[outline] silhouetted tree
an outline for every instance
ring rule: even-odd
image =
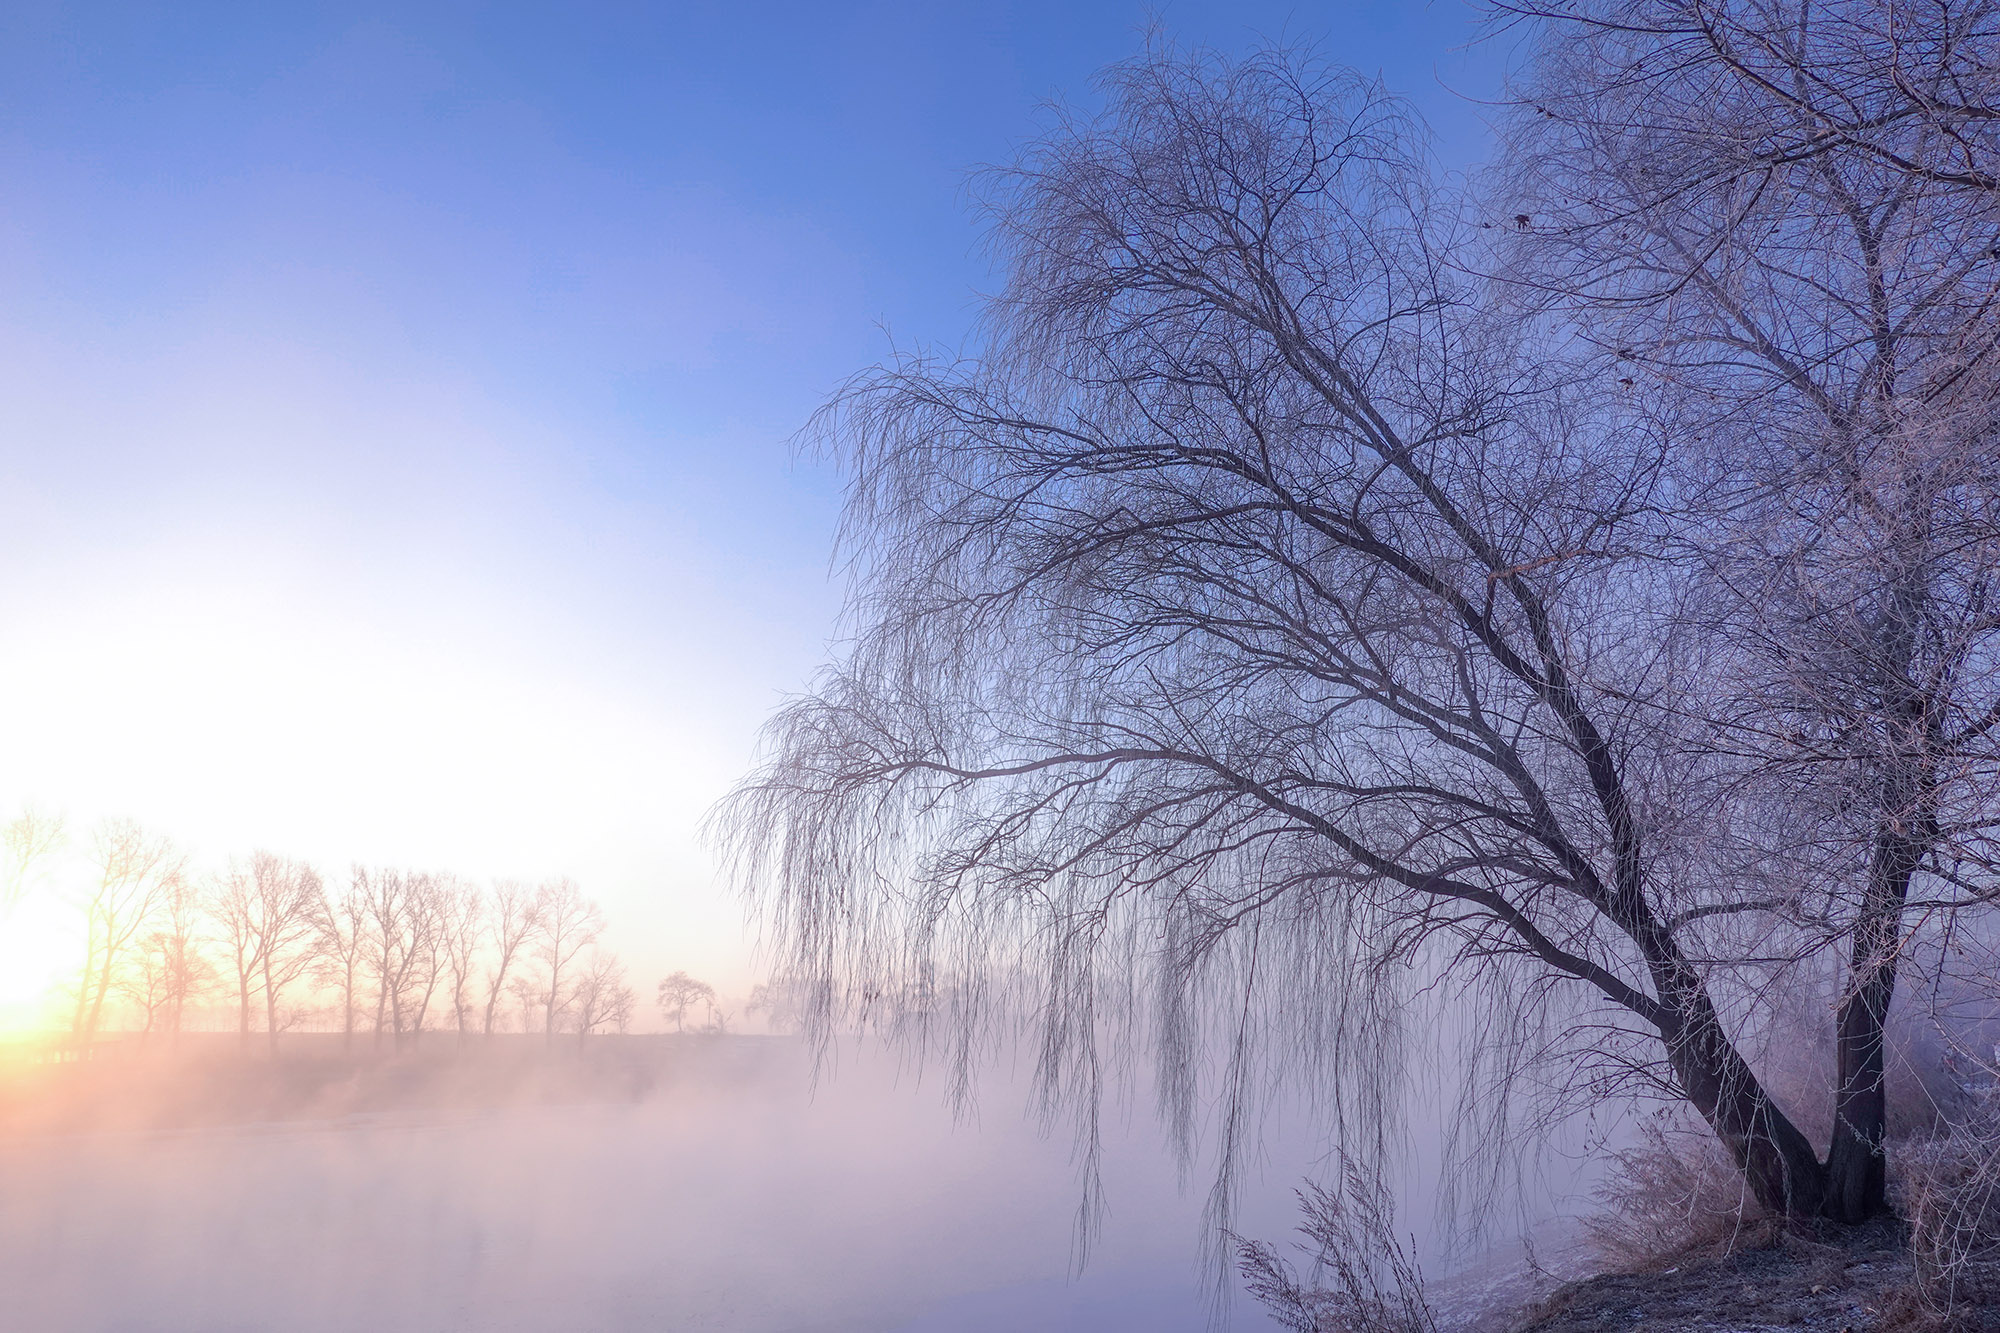
[[[540,985],[544,999],[544,1034],[552,1040],[569,996],[567,986],[571,968],[578,955],[597,940],[603,931],[603,916],[597,905],[585,897],[574,881],[564,878],[545,883],[538,891],[535,913],[534,956],[542,966]]]
[[[515,1000],[521,1032],[530,1034],[535,1030],[537,1016],[544,1013],[546,1002],[546,995],[533,977],[517,976],[508,985],[508,990]]]
[[[440,882],[441,898],[440,943],[450,989],[454,1028],[462,1038],[469,1032],[476,967],[485,932],[486,901],[477,885],[454,877],[443,877]]]
[[[636,996],[626,979],[625,969],[612,953],[595,949],[572,986],[571,1008],[575,1012],[579,1043],[592,1033],[607,1029],[620,1032],[627,1030],[634,1012]]]
[[[28,807],[0,830],[0,913],[4,913],[17,904],[37,869],[62,843],[64,836],[63,820]]]
[[[156,914],[184,873],[184,860],[166,839],[149,835],[131,820],[111,820],[99,826],[93,840],[94,883],[82,901],[86,931],[84,964],[79,979],[72,1025],[73,1038],[87,1043],[100,1030],[104,1002],[120,978],[118,970],[133,945],[150,928]]]
[[[490,914],[493,948],[493,965],[488,977],[482,1031],[489,1036],[493,1031],[500,997],[509,984],[509,975],[525,943],[534,937],[539,927],[540,898],[519,881],[504,880],[494,883]]]
[[[143,1014],[143,1034],[149,1037],[156,1031],[164,1031],[177,1046],[189,1003],[201,997],[216,978],[214,966],[202,951],[201,929],[203,922],[202,881],[185,873],[167,883],[154,928],[140,941],[136,965],[124,988]]]
[[[396,1007],[399,1035],[403,1030],[400,1019],[407,1016],[410,1038],[419,1040],[439,985],[448,968],[448,939],[453,881],[448,877],[425,873],[409,875],[406,918],[408,932],[406,981],[408,988],[407,1000]]]
[[[322,933],[325,905],[321,878],[309,865],[260,851],[251,858],[256,910],[254,919],[266,1016],[266,1030],[269,1053],[276,1058],[279,1032],[288,1024],[281,1022],[281,999],[288,988],[309,970],[315,958],[314,945]]]
[[[340,997],[343,1050],[351,1050],[357,1015],[357,987],[364,978],[365,961],[370,957],[370,910],[366,872],[355,866],[347,890],[335,897],[330,897],[321,920],[321,934],[317,951],[315,978],[321,986],[333,989]]]
[[[802,1026],[805,1004],[797,986],[784,980],[774,979],[770,982],[754,984],[745,1011],[751,1015],[762,1014],[770,1030],[779,1033],[796,1033]]]
[[[664,1015],[673,1022],[677,1033],[685,1031],[685,1018],[689,1009],[698,1003],[712,1004],[715,997],[712,987],[691,977],[685,971],[677,971],[657,983],[657,1002]]]
[[[375,1039],[378,1045],[387,1031],[399,1047],[407,1035],[419,1030],[441,969],[438,951],[439,911],[434,883],[431,876],[394,870],[356,872],[369,906],[371,937],[368,963],[376,985]]]
[[[219,878],[213,894],[213,915],[219,942],[224,952],[237,1003],[239,1045],[247,1049],[249,1043],[251,1002],[261,971],[260,936],[256,926],[257,908],[253,878],[247,870],[233,862]]]

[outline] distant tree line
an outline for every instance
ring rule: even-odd
[[[173,842],[127,819],[98,825],[88,841],[88,876],[67,898],[82,914],[81,954],[66,1001],[69,1037],[87,1045],[121,1021],[144,1038],[177,1039],[197,1011],[226,1005],[246,1048],[257,1033],[274,1055],[280,1034],[312,1019],[331,1020],[350,1049],[357,1039],[402,1048],[432,1031],[480,1038],[510,1029],[555,1038],[630,1030],[637,1000],[623,963],[603,945],[604,911],[569,877],[529,884],[506,878],[484,885],[454,874],[357,865],[337,884],[308,863],[260,850],[216,873],[199,873]],[[12,907],[37,868],[64,840],[60,821],[28,813],[4,829],[4,909]],[[697,1010],[705,1019],[694,1030],[721,1031],[728,1020],[711,987],[679,971],[660,984],[661,1009],[679,1032]]]

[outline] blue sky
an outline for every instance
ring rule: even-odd
[[[75,823],[126,813],[181,837],[210,865],[260,844],[321,859],[452,866],[477,875],[575,873],[606,901],[642,980],[670,966],[747,977],[738,906],[720,897],[693,831],[703,809],[747,766],[757,724],[823,654],[838,597],[826,574],[838,479],[792,463],[787,440],[829,389],[897,341],[961,344],[989,275],[963,187],[972,167],[1006,159],[1052,96],[1088,104],[1091,72],[1138,50],[1145,25],[1239,53],[1263,38],[1306,40],[1413,97],[1433,122],[1446,164],[1474,163],[1505,50],[1471,49],[1472,12],[1459,4],[985,4],[808,5],[10,6],[0,19],[0,561],[0,799],[68,809]]]

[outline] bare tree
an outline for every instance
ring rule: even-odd
[[[1613,0],[1552,10],[1512,136],[1517,244],[1508,272],[1556,304],[1601,351],[1598,373],[1626,384],[1715,500],[1712,520],[1684,515],[1682,539],[1706,578],[1688,609],[1712,643],[1728,643],[1709,700],[1712,754],[1733,753],[1765,816],[1747,835],[1743,868],[1773,890],[1713,905],[1719,911],[1779,916],[1737,950],[1747,957],[1845,955],[1835,1036],[1834,1131],[1824,1170],[1824,1212],[1854,1222],[1884,1209],[1884,1024],[1916,923],[2000,897],[1999,623],[1991,600],[2000,578],[2000,34],[1990,3],[1830,5]]]
[[[775,978],[770,981],[753,985],[745,1011],[751,1015],[764,1014],[766,1026],[773,1032],[784,1034],[796,1033],[800,1030],[806,1005],[799,987],[784,979]]]
[[[1988,196],[2000,191],[2000,69],[1992,58],[1995,10],[1989,0],[1899,0],[1821,5],[1713,0],[1597,0],[1553,5],[1527,0],[1487,0],[1486,7],[1503,28],[1523,20],[1543,26],[1542,41],[1570,49],[1558,57],[1567,63],[1579,56],[1599,62],[1580,87],[1540,78],[1525,89],[1534,115],[1553,115],[1544,94],[1569,103],[1600,96],[1644,111],[1634,128],[1686,117],[1691,87],[1712,96],[1717,125],[1727,120],[1732,130],[1723,156],[1701,171],[1700,187],[1750,171],[1820,170],[1821,161],[1894,173],[1927,194],[1934,187]],[[1648,105],[1657,91],[1667,100]]]
[[[437,979],[436,914],[430,878],[394,870],[357,871],[357,881],[368,903],[370,929],[369,970],[376,987],[374,1026],[375,1040],[378,1046],[387,1032],[400,1047],[414,1022],[420,1029],[423,1011]]]
[[[280,857],[267,851],[257,851],[251,859],[251,932],[265,1009],[265,1028],[269,1053],[276,1058],[279,1034],[288,1024],[281,1021],[281,1000],[286,990],[312,968],[317,958],[316,945],[323,939],[326,907],[321,877],[309,865]]]
[[[0,915],[11,910],[19,901],[38,867],[62,844],[64,834],[63,819],[27,807],[0,831],[0,869]]]
[[[514,978],[508,985],[508,992],[515,999],[521,1033],[532,1033],[536,1025],[536,1017],[544,1011],[547,997],[533,977],[522,975]]]
[[[278,1035],[288,1024],[281,1020],[281,1000],[286,989],[315,967],[327,928],[327,909],[320,878],[309,866],[262,851],[254,852],[247,868],[233,863],[216,890],[214,915],[235,981],[239,1042],[248,1046],[252,994],[262,995],[268,1051],[275,1059]]]
[[[401,1031],[400,1007],[408,963],[406,877],[399,871],[384,869],[356,869],[356,882],[366,897],[369,926],[368,968],[374,991],[374,1012],[371,1025],[374,1045],[380,1047],[386,1033]]]
[[[351,876],[348,889],[336,898],[330,896],[321,921],[321,938],[317,953],[316,981],[323,987],[334,989],[341,999],[343,1049],[351,1051],[357,1016],[357,986],[364,978],[364,967],[371,956],[370,943],[371,918],[366,873],[356,866]]]
[[[494,883],[490,914],[493,942],[493,965],[488,977],[482,1031],[489,1036],[493,1032],[498,1005],[523,945],[538,932],[540,900],[527,886],[517,881],[505,880]]]
[[[203,908],[200,880],[184,874],[167,884],[155,926],[140,942],[137,966],[125,984],[126,995],[139,1005],[144,1017],[143,1033],[149,1037],[159,1030],[178,1046],[188,1004],[202,996],[216,978],[215,967],[203,952],[201,934]]]
[[[409,928],[406,977],[409,988],[408,1002],[398,1007],[399,1014],[408,1014],[410,1038],[419,1040],[440,982],[447,970],[448,955],[446,934],[449,924],[452,882],[447,878],[431,874],[410,875],[406,921]]]
[[[572,986],[571,1006],[575,1014],[579,1044],[592,1033],[606,1029],[621,1032],[628,1030],[635,1009],[636,995],[626,980],[625,968],[612,953],[595,949]]]
[[[1488,1093],[1507,1096],[1531,1054],[1559,1061],[1585,1096],[1634,1071],[1670,1087],[1704,1116],[1767,1206],[1794,1215],[1820,1209],[1826,1177],[1810,1143],[1759,1082],[1710,986],[1715,973],[1688,925],[1736,908],[1746,891],[1708,858],[1722,787],[1688,746],[1708,662],[1685,643],[1673,521],[1681,496],[1657,434],[1614,385],[1574,375],[1558,331],[1496,303],[1477,271],[1490,235],[1433,184],[1409,112],[1367,81],[1282,56],[1244,63],[1160,49],[1108,75],[1103,116],[1066,122],[990,185],[997,242],[1010,270],[982,355],[964,363],[912,357],[858,379],[818,417],[815,439],[847,462],[851,645],[770,728],[768,760],[719,815],[743,876],[810,994],[809,1022],[824,1035],[843,996],[925,995],[921,1033],[968,1057],[1007,984],[1038,1017],[1039,1074],[1050,1099],[1079,1105],[1088,1156],[1108,1023],[1155,1050],[1176,1142],[1190,1143],[1201,1070],[1216,1069],[1226,1107],[1285,1077],[1380,1107],[1405,963],[1481,1000]],[[1221,1127],[1220,1213],[1246,1116],[1232,1110]]]
[[[258,917],[255,882],[251,873],[232,861],[229,869],[221,876],[214,893],[214,919],[230,973],[233,978],[238,1011],[238,1044],[247,1049],[250,1031],[251,996],[260,982],[262,937],[257,927]]]
[[[533,941],[534,955],[543,968],[539,981],[543,999],[544,1034],[552,1041],[569,995],[567,987],[571,967],[581,952],[597,940],[603,929],[602,913],[596,904],[585,897],[574,881],[564,878],[544,883],[538,891],[535,913],[537,925]]]
[[[685,1018],[689,1009],[698,1003],[706,1003],[712,1007],[716,994],[711,986],[692,978],[685,971],[677,971],[657,983],[657,1002],[664,1015],[673,1022],[677,1033],[685,1031]]]
[[[451,877],[443,877],[440,882],[441,898],[440,946],[450,987],[454,1026],[461,1039],[469,1033],[472,1012],[476,965],[485,934],[486,900],[477,885]]]
[[[132,820],[112,820],[100,825],[94,836],[95,883],[81,903],[86,922],[86,955],[79,980],[72,1026],[73,1037],[87,1043],[99,1032],[104,1004],[120,978],[119,969],[134,942],[142,936],[184,872],[184,860],[166,839],[147,834]]]

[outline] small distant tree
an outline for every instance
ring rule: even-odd
[[[420,1039],[433,1001],[447,969],[448,949],[446,937],[450,913],[450,880],[430,873],[409,876],[408,1003],[401,1009],[407,1016],[411,1040]]]
[[[800,1031],[804,1022],[804,1007],[796,986],[786,981],[775,979],[766,983],[759,983],[753,986],[746,1008],[746,1013],[752,1016],[762,1014],[767,1027],[774,1033],[790,1034]]]
[[[687,1013],[695,1005],[705,1003],[712,1007],[715,997],[714,989],[706,983],[694,979],[683,971],[677,971],[659,982],[657,992],[658,1004],[664,1015],[673,1022],[677,1033],[684,1032]]]
[[[520,881],[505,880],[494,883],[488,915],[491,930],[493,964],[487,980],[482,1029],[487,1036],[493,1033],[501,996],[509,990],[510,971],[516,966],[524,945],[535,936],[539,928],[540,900],[536,894]]]
[[[361,871],[369,909],[371,937],[368,964],[376,984],[375,1040],[379,1045],[385,1032],[392,1034],[395,1044],[401,1045],[407,1035],[419,1033],[442,968],[438,956],[439,915],[432,876],[389,870]]]
[[[612,953],[598,949],[592,955],[578,976],[572,991],[571,1006],[576,1016],[577,1033],[580,1043],[593,1032],[608,1030],[623,1032],[628,1029],[635,1009],[636,995],[626,980],[625,968]]]
[[[369,938],[365,956],[367,969],[376,989],[372,1030],[374,1045],[380,1045],[391,1021],[400,1032],[399,1004],[407,966],[407,886],[405,876],[399,870],[355,868],[354,889],[364,903]]]
[[[95,884],[81,903],[86,920],[86,954],[77,989],[72,1033],[80,1042],[92,1040],[100,1029],[104,1004],[120,978],[119,970],[138,939],[143,937],[172,888],[184,874],[184,860],[167,839],[151,836],[130,820],[111,820],[100,826],[94,840]]]
[[[157,925],[141,942],[136,965],[124,986],[126,995],[143,1013],[142,1032],[147,1038],[160,1031],[177,1045],[188,1004],[205,993],[217,978],[216,970],[201,948],[200,934],[202,907],[201,881],[183,874],[167,886]]]
[[[363,871],[356,867],[345,892],[329,900],[320,922],[320,939],[316,954],[315,980],[323,987],[334,990],[340,996],[343,1049],[351,1049],[356,1022],[358,984],[363,978],[362,970],[369,941],[369,920]]]
[[[252,857],[253,923],[264,1000],[268,1049],[275,1059],[278,1035],[290,1022],[280,1023],[282,997],[288,988],[311,969],[316,959],[315,947],[323,932],[325,901],[321,878],[311,866],[261,851]]]
[[[543,1013],[545,1005],[545,996],[535,979],[527,976],[516,976],[508,985],[508,991],[515,1001],[518,1016],[519,1030],[525,1034],[535,1031],[537,1017]]]
[[[535,956],[542,966],[541,986],[544,999],[544,1034],[552,1040],[569,994],[567,986],[571,968],[582,951],[598,940],[603,928],[602,912],[595,903],[584,897],[578,885],[567,877],[545,883],[538,893]]]
[[[256,911],[253,881],[247,870],[233,862],[220,878],[215,889],[214,922],[237,1003],[239,1047],[247,1048],[249,1042],[251,1001],[260,971],[260,938],[254,926]]]
[[[10,910],[19,900],[38,867],[61,845],[64,831],[62,818],[45,815],[30,806],[0,831],[0,913]]]
[[[440,951],[444,960],[455,1029],[462,1040],[467,1035],[473,1013],[476,962],[483,943],[486,907],[484,895],[476,884],[448,876],[440,879]]]

